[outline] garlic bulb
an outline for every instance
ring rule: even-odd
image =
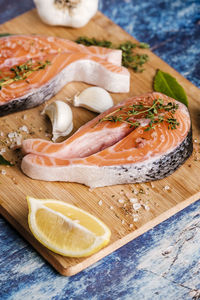
[[[58,100],[50,104],[44,109],[44,113],[48,116],[51,121],[52,125],[52,136],[53,134],[52,140],[55,141],[58,137],[67,135],[72,131],[73,127],[73,117],[71,109],[69,105],[64,102]]]
[[[99,87],[89,87],[81,92],[80,94],[75,96],[73,100],[74,107],[75,106],[79,106],[84,107],[92,111],[96,112],[101,113],[113,106],[113,102],[112,98],[108,92],[104,89]]]
[[[97,11],[98,7],[98,0],[34,0],[38,13],[41,19],[46,23],[50,25],[60,25],[78,28],[82,27],[88,23],[90,19],[94,16]]]

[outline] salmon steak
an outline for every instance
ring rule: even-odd
[[[183,104],[161,93],[154,92],[140,96],[136,96],[128,99],[114,106],[98,116],[84,125],[74,134],[62,143],[54,143],[40,139],[28,139],[23,141],[22,150],[25,155],[22,160],[21,169],[28,176],[34,179],[50,181],[58,181],[75,182],[87,185],[92,188],[118,184],[137,183],[161,179],[173,173],[177,168],[183,164],[193,152],[191,119],[187,107]]]
[[[111,92],[128,92],[130,84],[130,75],[128,70],[121,66],[122,51],[93,46],[87,47],[68,40],[53,37],[31,36],[9,36],[0,38],[0,116],[34,107],[51,98],[68,83],[74,81],[82,81],[89,84],[100,86]]]

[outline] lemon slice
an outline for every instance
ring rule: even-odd
[[[63,256],[78,257],[88,256],[96,252],[109,243],[111,233],[109,229],[104,223],[94,216],[83,210],[74,206],[61,201],[49,199],[36,199],[31,197],[27,197],[28,206],[29,208],[28,222],[31,231],[37,240],[53,252],[63,255]]]

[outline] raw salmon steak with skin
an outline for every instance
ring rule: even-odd
[[[185,105],[160,93],[150,93],[141,96],[137,96],[121,102],[95,118],[80,128],[77,132],[62,143],[54,143],[38,139],[28,139],[23,142],[22,149],[25,154],[21,167],[23,172],[31,178],[49,181],[59,181],[76,182],[84,184],[93,188],[118,184],[134,183],[145,182],[164,178],[174,172],[191,154],[193,149],[192,138],[191,122],[188,110]],[[160,111],[165,120],[156,125],[153,129],[147,130],[150,125],[150,119],[147,119],[142,112],[136,116],[131,117],[132,125],[126,122],[127,112],[131,109],[132,105],[142,105],[147,107],[151,107],[155,101],[162,101],[164,105],[173,104],[178,106],[173,116],[176,120],[177,124],[176,128],[170,129],[169,124],[166,120],[172,115],[167,111]],[[108,121],[108,116],[115,117],[125,116],[119,121]],[[135,122],[139,124],[134,126]]]
[[[37,106],[50,98],[54,95],[68,83],[74,81],[82,81],[90,84],[97,85],[106,89],[111,92],[128,92],[130,83],[130,75],[128,70],[121,66],[121,50],[116,50],[92,46],[88,47],[66,40],[53,37],[29,36],[11,36],[0,38],[0,82],[2,85],[0,91],[0,116]],[[26,74],[18,68],[27,64],[36,70],[29,73],[21,79],[9,82],[9,79],[15,78],[16,72],[20,71],[19,75]],[[43,64],[45,68],[38,68]]]

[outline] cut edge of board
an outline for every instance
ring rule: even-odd
[[[41,244],[19,223],[10,215],[6,208],[3,207],[3,203],[0,203],[0,212],[5,219],[16,229],[16,227],[18,231],[45,259],[47,261],[63,276],[72,276],[78,273],[92,265],[101,259],[115,251],[129,242],[133,240],[139,236],[150,230],[164,221],[165,221],[191,204],[200,199],[200,191],[192,196],[173,207],[167,210],[161,214],[145,224],[139,228],[120,239],[116,241],[89,257],[86,257],[82,262],[78,263],[73,266],[66,267],[56,259],[55,254],[46,248]]]

